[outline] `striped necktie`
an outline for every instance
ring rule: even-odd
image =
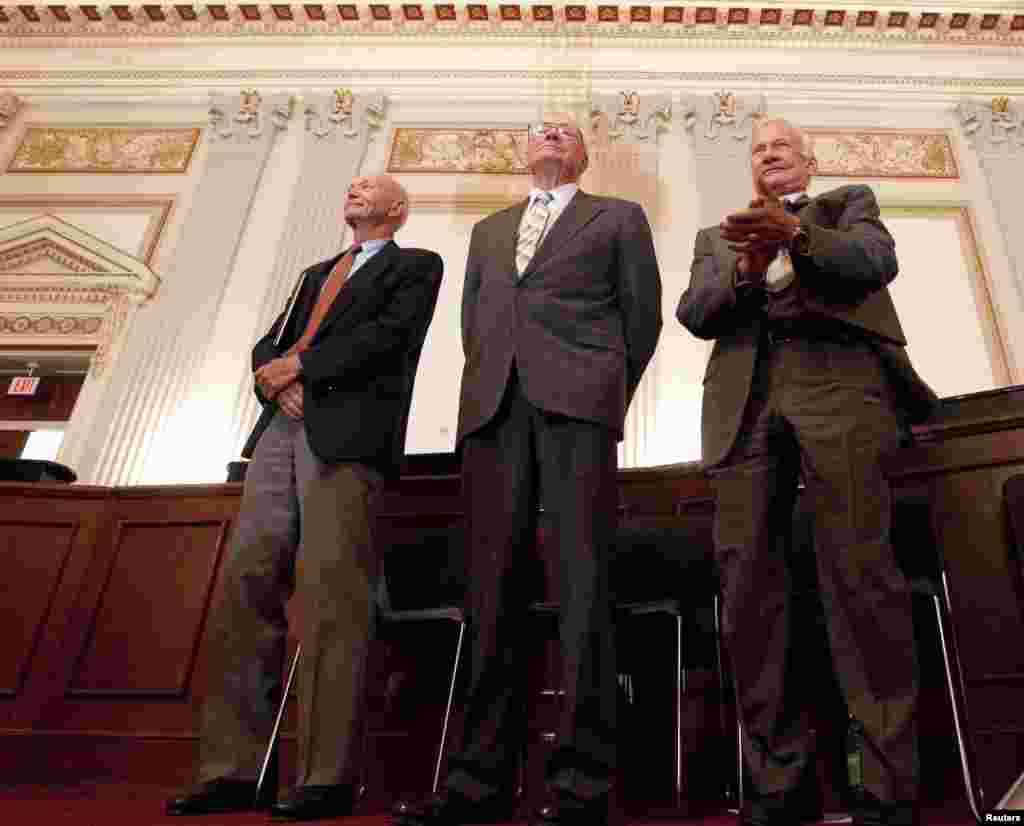
[[[516,264],[517,272],[521,276],[528,266],[534,255],[542,238],[550,217],[550,205],[555,197],[549,192],[541,192],[536,197],[527,212],[519,231],[516,248]]]
[[[322,286],[319,295],[302,334],[298,340],[288,349],[286,356],[307,350],[310,343],[323,319],[326,315],[351,270],[355,258],[362,249],[358,245],[353,247],[338,260]]]

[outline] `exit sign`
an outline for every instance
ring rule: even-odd
[[[12,379],[7,391],[8,395],[33,396],[38,388],[40,377],[24,376],[17,376]]]

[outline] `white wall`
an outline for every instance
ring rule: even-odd
[[[440,45],[411,42],[378,44],[370,67],[363,47],[306,43],[300,52],[239,42],[231,48],[184,42],[180,47],[124,47],[125,85],[114,87],[89,77],[110,67],[109,53],[98,50],[5,49],[0,58],[0,78],[38,66],[82,74],[83,82],[73,89],[54,82],[20,90],[29,103],[13,127],[0,132],[0,168],[5,168],[26,123],[192,124],[205,122],[209,70],[229,79],[259,69],[263,91],[307,95],[347,83],[360,95],[386,94],[388,117],[357,166],[367,172],[383,170],[394,126],[520,125],[536,117],[548,100],[583,101],[592,93],[617,94],[624,89],[672,97],[676,117],[658,140],[656,202],[649,206],[664,286],[663,335],[645,382],[642,426],[629,459],[641,465],[698,459],[701,380],[709,346],[690,337],[674,319],[675,306],[688,281],[694,233],[723,204],[747,202],[747,179],[734,158],[698,153],[679,115],[682,97],[724,88],[765,95],[769,111],[809,127],[949,130],[957,150],[960,181],[870,181],[888,212],[904,270],[893,289],[911,342],[911,353],[940,392],[966,392],[1019,378],[1024,359],[1024,289],[1009,253],[1001,214],[974,150],[962,145],[953,111],[957,98],[1020,70],[1009,53],[904,52],[887,50],[626,47],[559,43],[537,48],[495,43],[485,47],[456,42]],[[110,432],[118,400],[132,382],[161,380],[136,358],[131,372],[114,364],[101,380],[88,380],[68,431],[80,441],[66,458],[87,482],[219,481],[254,413],[244,364],[253,341],[271,319],[301,267],[313,262],[297,259],[286,274],[271,260],[290,232],[287,220],[307,160],[298,116],[270,151],[227,272],[214,274],[209,294],[194,297],[211,312],[199,359],[188,379],[194,387],[172,406],[136,393],[137,412]],[[521,196],[528,182],[521,176],[401,175],[418,206],[398,241],[440,250],[447,264],[441,299],[425,347],[415,393],[407,447],[414,452],[450,449],[454,433],[461,354],[457,316],[468,232],[485,208]],[[205,140],[186,175],[0,175],[0,196],[168,194],[176,204],[152,263],[160,274],[170,271],[197,183],[208,171]],[[900,207],[966,208],[972,223],[982,278],[991,298],[996,336],[980,329],[973,253],[951,229],[954,219],[896,214]],[[114,243],[136,244],[134,218],[94,217],[82,224]],[[123,340],[144,349],[161,297],[131,318]],[[193,461],[182,450],[183,441],[202,431],[211,441]],[[141,90],[135,79],[145,67],[161,91]],[[325,230],[324,249],[342,243],[340,230]],[[1005,348],[1006,372],[992,355],[992,339]],[[218,80],[225,95],[251,83]],[[816,192],[845,182],[820,179]],[[941,298],[941,312],[923,311]],[[17,216],[0,210],[0,223]]]

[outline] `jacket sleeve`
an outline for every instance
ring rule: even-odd
[[[475,226],[471,235],[469,250],[466,267],[461,309],[461,330],[464,355],[468,360],[472,341],[475,331],[475,319],[476,305],[481,283],[481,268],[482,262],[480,253],[478,249],[479,241],[479,233]]]
[[[360,380],[378,369],[380,360],[403,350],[411,337],[432,316],[441,284],[443,261],[436,253],[425,251],[406,252],[402,270],[394,290],[387,302],[375,317],[353,327],[341,327],[299,355],[304,381],[314,384],[325,381],[351,382]]]
[[[627,404],[631,399],[656,348],[662,326],[661,306],[662,288],[658,263],[650,226],[643,209],[639,204],[634,204],[623,222],[618,261],[618,295],[622,314],[627,360]]]
[[[297,280],[282,311],[275,320],[266,334],[257,341],[252,351],[252,368],[253,374],[264,364],[279,356],[278,350],[274,343],[282,325],[287,322],[287,316],[295,301],[300,290],[305,283],[307,271],[304,271]],[[254,384],[254,391],[261,404],[265,405],[271,402],[263,394],[258,386]]]
[[[690,283],[682,295],[675,314],[681,324],[695,336],[702,339],[715,339],[749,322],[753,312],[760,304],[763,298],[763,291],[753,286],[739,291],[734,285],[734,272],[723,271],[715,252],[710,230],[702,229],[696,236]]]
[[[867,186],[857,185],[846,188],[844,201],[834,205],[837,215],[834,229],[805,222],[804,228],[810,238],[807,255],[793,255],[794,268],[804,286],[825,296],[834,291],[838,298],[852,290],[865,294],[878,290],[890,283],[897,276],[898,268],[893,238],[880,220],[880,211],[873,191]]]

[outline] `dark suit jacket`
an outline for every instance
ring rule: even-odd
[[[462,379],[457,443],[482,427],[496,414],[508,381],[514,359],[524,396],[537,408],[605,425],[621,437],[626,410],[656,345],[661,327],[661,284],[650,228],[641,205],[618,199],[578,192],[555,221],[520,279],[514,261],[517,236],[526,201],[487,217],[473,228],[468,257],[462,307],[462,336],[466,360]]]
[[[324,462],[358,461],[376,468],[387,476],[395,475],[402,456],[415,375],[424,339],[434,312],[444,265],[438,254],[422,249],[400,249],[393,241],[382,248],[345,282],[305,352],[301,353],[304,423],[311,449]],[[323,283],[341,254],[307,269],[299,283],[293,312],[283,312],[252,351],[253,370],[285,352],[301,335]],[[278,408],[255,389],[264,409],[242,454],[248,457]],[[287,324],[277,347],[274,343],[281,324]]]
[[[938,398],[914,369],[905,352],[906,341],[887,287],[898,271],[894,241],[880,220],[880,212],[871,188],[853,184],[829,191],[811,200],[798,214],[811,240],[807,256],[793,255],[798,290],[805,307],[813,314],[832,318],[860,330],[878,353],[886,367],[897,401],[910,421],[921,421],[932,412]],[[705,374],[702,419],[703,462],[707,467],[723,461],[735,441],[750,388],[764,319],[757,301],[738,301],[733,279],[737,256],[723,239],[717,226],[701,230],[697,236],[689,286],[682,296],[676,314],[682,325],[699,338],[716,340]]]

